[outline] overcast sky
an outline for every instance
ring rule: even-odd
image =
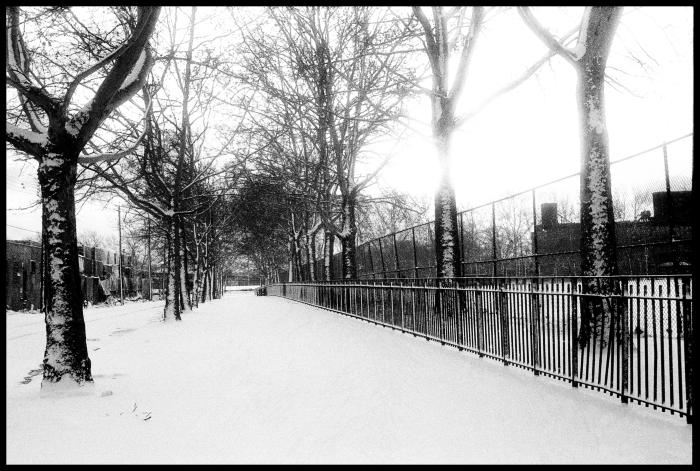
[[[579,128],[575,94],[576,76],[572,67],[565,60],[556,57],[531,80],[494,102],[458,131],[452,143],[454,164],[453,178],[459,207],[463,209],[537,185],[577,171],[579,167]],[[693,9],[688,7],[643,7],[625,9],[607,66],[628,90],[618,90],[606,85],[606,109],[612,161],[692,132],[693,86]],[[511,10],[490,21],[478,42],[458,114],[467,112],[488,95],[517,76],[546,52],[545,47],[522,22],[516,12]],[[413,127],[422,130],[422,134],[409,132],[401,139],[391,139],[376,149],[382,153],[392,152],[396,155],[380,176],[379,184],[369,190],[376,193],[382,187],[390,187],[430,200],[436,184],[435,155],[429,127],[430,110],[428,97],[407,104]],[[19,159],[10,152],[7,159],[7,239],[18,239],[34,235],[16,227],[36,231],[41,229],[40,208],[22,209],[37,200],[36,164]],[[78,232],[92,229],[116,235],[117,219],[115,199],[112,204],[95,201],[77,207]],[[582,8],[534,8],[535,15],[552,31],[561,35],[579,23]],[[669,148],[675,172],[688,172],[691,159],[691,138]],[[620,178],[641,182],[658,177],[663,168],[652,168],[650,164],[661,160],[645,159],[649,164],[634,166]],[[643,68],[636,63],[638,59],[647,66]],[[219,24],[215,32],[222,33]]]

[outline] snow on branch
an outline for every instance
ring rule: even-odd
[[[26,129],[20,128],[6,121],[6,141],[13,145],[15,148],[33,156],[38,157],[48,143],[48,137],[46,133],[35,132]]]
[[[63,111],[67,110],[73,95],[80,82],[110,62],[115,60],[121,56],[126,49],[126,45],[122,45],[122,46],[113,51],[89,68],[77,75],[69,87],[64,98],[62,109]]]
[[[80,120],[78,140],[85,144],[104,120],[112,111],[131,98],[138,90],[144,81],[153,63],[153,58],[147,43],[154,29],[159,15],[160,7],[139,7],[138,21],[134,33],[116,59],[113,66],[99,87],[92,100],[92,105],[87,115]]]

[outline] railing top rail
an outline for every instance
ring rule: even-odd
[[[524,280],[541,279],[560,279],[565,280],[574,279],[646,279],[687,278],[691,278],[693,274],[662,274],[644,275],[630,274],[625,275],[590,276],[584,275],[563,275],[499,276],[478,275],[459,277],[391,277],[377,278],[339,279],[327,281],[322,280],[303,282],[288,282],[282,281],[274,284],[309,283],[345,283],[368,282],[397,281],[424,281],[443,280],[448,281],[471,280],[515,280],[520,279]]]

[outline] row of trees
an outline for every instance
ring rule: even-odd
[[[420,93],[430,96],[432,132],[437,151],[440,178],[434,204],[437,276],[448,279],[462,275],[455,195],[449,180],[452,156],[450,144],[453,133],[495,99],[524,82],[555,55],[563,56],[578,71],[582,142],[581,211],[583,275],[615,275],[614,229],[603,94],[606,61],[621,8],[586,7],[575,47],[567,47],[575,32],[556,40],[525,7],[519,10],[523,20],[549,48],[542,58],[464,113],[458,107],[483,26],[503,9],[474,7],[392,9],[369,7],[308,7],[268,8],[261,14],[232,8],[227,10],[237,29],[225,33],[227,47],[217,50],[211,37],[203,39],[196,34],[201,13],[196,8],[112,7],[109,15],[96,15],[88,9],[7,7],[7,82],[13,92],[7,112],[6,139],[13,147],[37,160],[42,196],[43,243],[47,253],[47,344],[44,362],[44,386],[69,378],[79,384],[91,381],[80,295],[75,218],[76,184],[86,195],[104,191],[120,194],[151,224],[167,250],[168,284],[163,320],[179,319],[203,298],[226,260],[243,253],[269,277],[287,258],[291,274],[323,253],[323,273],[309,272],[310,279],[331,279],[334,242],[340,240],[342,278],[355,279],[358,220],[375,203],[406,207],[403,195],[372,198],[364,194],[390,158],[372,153],[377,140],[403,129],[405,100]]]

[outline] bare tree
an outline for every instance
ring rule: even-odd
[[[453,85],[450,90],[448,67],[457,37],[461,32],[465,16],[462,10],[456,7],[449,11],[443,7],[432,7],[433,24],[420,7],[413,7],[414,14],[420,23],[425,37],[425,49],[430,63],[432,74],[432,86],[431,101],[433,136],[437,147],[440,170],[439,184],[435,199],[435,228],[437,271],[437,278],[461,277],[461,257],[458,239],[457,211],[454,190],[449,182],[450,168],[450,140],[453,132],[456,127],[455,110],[456,103],[462,91],[469,64],[481,26],[483,15],[483,8],[473,6],[464,45],[461,52]],[[457,33],[450,39],[449,34],[453,28]],[[457,26],[451,26],[448,22],[458,22]]]
[[[97,231],[93,230],[89,230],[83,231],[78,235],[78,242],[84,246],[89,247],[98,247],[102,248],[105,242],[104,236]]]
[[[265,117],[287,135],[282,142],[277,137],[277,156],[299,163],[296,169],[299,192],[289,192],[296,196],[309,195],[289,216],[289,243],[292,265],[305,276],[315,277],[316,236],[322,229],[324,233],[324,278],[330,278],[333,247],[336,238],[341,241],[343,278],[356,278],[357,203],[362,191],[376,176],[387,160],[380,161],[375,170],[366,175],[357,175],[357,161],[363,158],[369,143],[394,120],[401,98],[394,74],[404,67],[404,58],[395,51],[401,31],[384,18],[389,13],[364,7],[342,8],[312,8],[269,9],[273,27],[262,37],[246,34],[247,53],[250,58],[246,67],[250,74],[244,79],[278,104],[274,112],[277,117]]]
[[[8,7],[6,11],[7,22],[6,81],[16,92],[21,108],[17,114],[8,117],[6,125],[6,142],[38,161],[38,174],[42,195],[42,236],[47,258],[45,277],[46,320],[47,340],[44,362],[42,387],[69,379],[80,385],[92,381],[90,360],[88,356],[82,308],[75,217],[75,187],[78,161],[108,159],[111,155],[81,157],[81,153],[105,119],[118,107],[135,95],[140,88],[152,64],[151,54],[147,44],[159,15],[159,7],[139,7],[135,21],[130,10],[116,10],[123,34],[120,46],[110,51],[100,60],[88,66],[73,59],[73,69],[50,61],[33,42],[41,42],[41,25],[31,23],[18,7]],[[76,111],[70,108],[74,93],[85,79],[103,74],[103,79],[88,104]],[[64,15],[63,9],[49,9],[46,15]],[[82,32],[74,24],[78,40],[88,41]],[[34,25],[27,39],[24,34]]]
[[[529,8],[523,7],[518,9],[525,22],[548,47],[562,57],[574,67],[578,75],[577,99],[581,126],[581,173],[580,178],[581,268],[586,292],[597,294],[610,294],[614,288],[612,281],[607,277],[617,274],[615,227],[613,199],[611,189],[609,150],[604,101],[605,70],[608,57],[622,11],[622,7],[586,7],[579,30],[578,40],[575,48],[567,48],[536,20]],[[596,298],[590,299],[588,308],[584,309],[579,339],[582,345],[587,345],[593,328],[605,322],[605,313],[609,310]]]

